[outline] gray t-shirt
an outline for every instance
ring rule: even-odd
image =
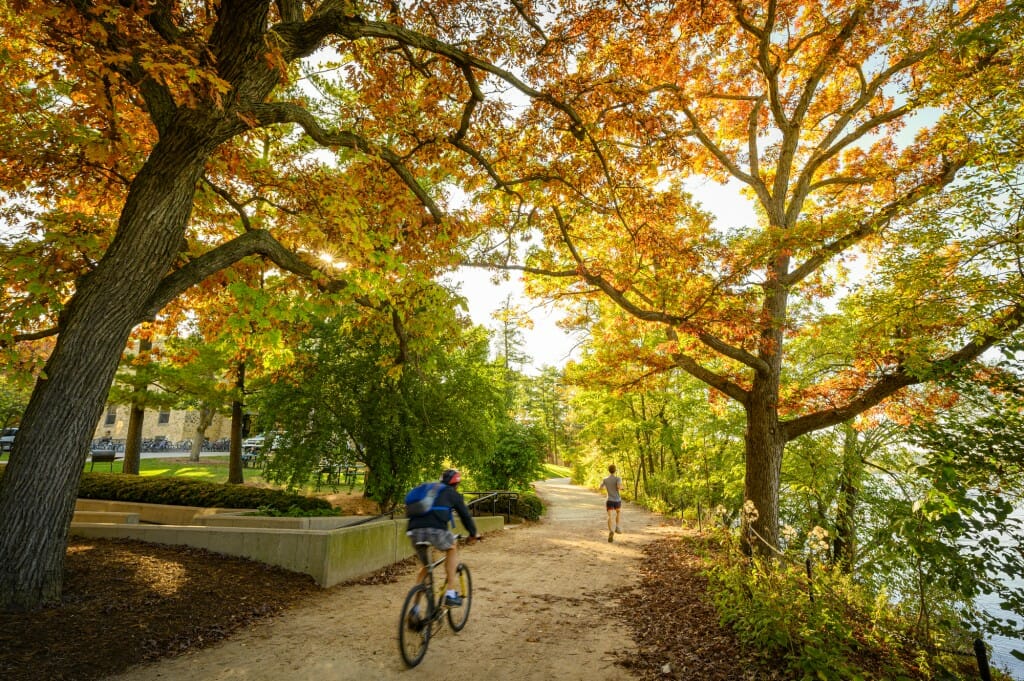
[[[621,501],[620,490],[622,483],[622,479],[619,477],[613,474],[604,479],[598,488],[605,488],[608,493],[608,501]]]

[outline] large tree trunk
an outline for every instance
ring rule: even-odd
[[[773,401],[753,398],[747,406],[747,427],[745,435],[745,502],[752,502],[754,511],[743,515],[743,552],[770,556],[778,546],[779,504],[779,493],[782,459],[785,441],[777,416]]]
[[[16,443],[0,485],[0,608],[32,607],[60,598],[67,535],[89,444],[130,332],[143,318],[148,300],[170,269],[182,243],[196,184],[209,151],[187,141],[189,136],[180,132],[162,138],[131,185],[114,241],[95,270],[79,280],[77,290],[61,316],[60,335],[26,409]]]
[[[755,372],[745,408],[747,424],[745,440],[745,507],[749,501],[754,507],[752,511],[745,509],[743,521],[743,549],[764,556],[773,556],[778,547],[779,501],[782,458],[787,436],[778,416],[778,411],[783,345],[788,293],[784,287],[774,283],[767,286],[762,316],[775,322],[766,326],[760,341],[760,357],[766,365]],[[771,271],[776,273],[787,271],[788,258],[782,257],[776,261]],[[777,274],[771,274],[769,282],[777,282]]]
[[[133,399],[130,408],[129,420],[126,438],[124,463],[121,471],[127,474],[138,475],[140,471],[140,463],[142,448],[142,436],[144,423],[147,385],[135,385],[133,393]],[[148,338],[142,338],[139,343],[138,361],[149,363],[149,354],[152,349],[152,341]]]

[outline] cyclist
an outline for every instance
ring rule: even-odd
[[[462,495],[456,489],[461,480],[461,474],[456,469],[447,469],[440,479],[445,485],[438,494],[434,502],[435,509],[423,515],[409,518],[407,535],[410,537],[422,565],[417,577],[417,584],[425,578],[429,559],[428,547],[416,546],[418,542],[427,542],[439,550],[445,552],[446,584],[445,603],[450,606],[457,607],[462,605],[462,598],[455,588],[457,584],[456,569],[458,564],[457,539],[450,529],[453,524],[452,510],[458,513],[464,527],[469,534],[469,543],[476,541],[480,536]]]

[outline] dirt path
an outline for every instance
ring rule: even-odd
[[[209,680],[290,681],[419,679],[425,681],[459,678],[504,679],[549,679],[591,681],[636,678],[614,663],[614,653],[634,648],[627,631],[616,619],[617,593],[637,581],[640,546],[673,531],[658,517],[626,503],[623,508],[623,532],[608,544],[603,496],[569,484],[567,480],[549,480],[536,485],[549,511],[542,522],[489,535],[485,541],[463,549],[461,558],[473,568],[474,598],[469,625],[458,635],[446,628],[432,641],[426,657],[412,676],[405,668],[397,649],[397,621],[402,602],[415,574],[412,568],[397,584],[338,587],[325,591],[320,603],[291,610],[278,619],[246,629],[220,645],[131,670],[116,680],[205,681]]]

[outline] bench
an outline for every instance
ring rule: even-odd
[[[333,491],[337,492],[341,476],[341,464],[335,463],[325,459],[321,459],[316,472],[317,478],[315,487],[315,491],[320,491],[322,485],[329,485]]]
[[[110,464],[110,470],[112,471],[113,463],[120,458],[117,451],[113,449],[92,449],[90,452],[90,473],[93,469],[94,465],[98,462],[102,463],[105,462]]]
[[[322,459],[316,471],[317,478],[315,491],[319,491],[323,485],[329,485],[336,493],[341,485],[349,486],[350,493],[361,477],[365,485],[366,468],[365,464],[359,463],[354,464],[341,462],[332,462],[326,459]]]
[[[359,463],[354,465],[349,465],[345,467],[343,472],[344,480],[344,484],[348,486],[350,493],[361,477],[364,486],[365,486],[366,468],[365,464]]]

